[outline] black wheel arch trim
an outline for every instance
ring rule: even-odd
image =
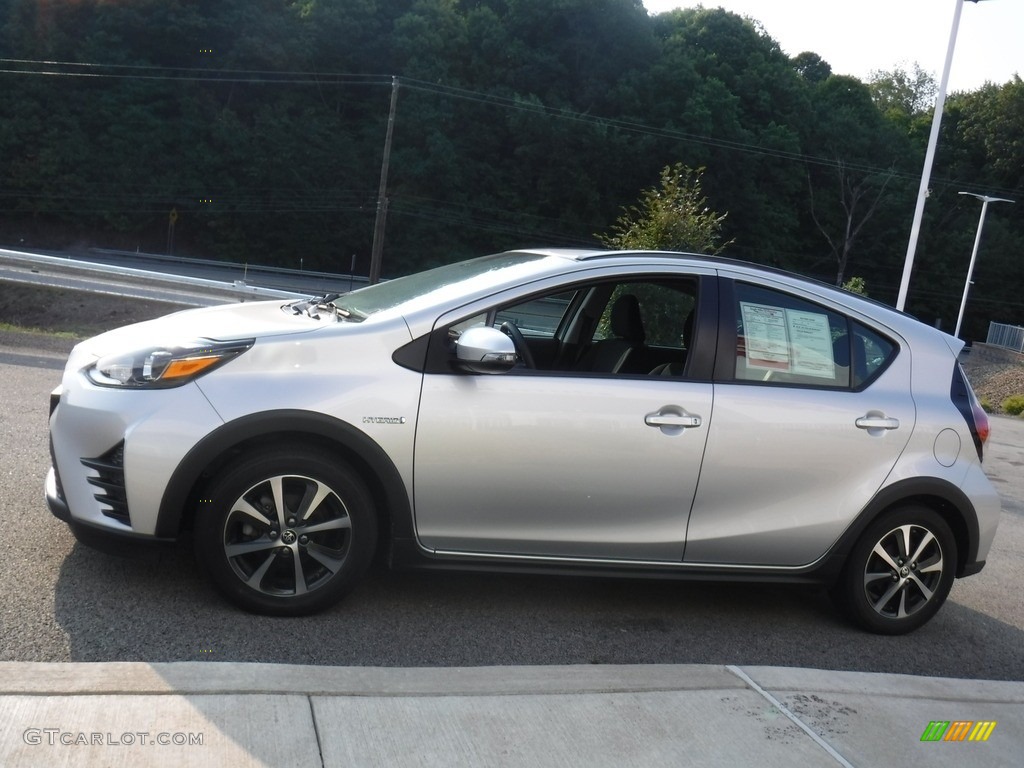
[[[880,490],[862,511],[827,554],[823,566],[823,571],[833,578],[838,576],[851,550],[866,528],[886,510],[900,505],[916,503],[935,509],[950,526],[958,543],[958,553],[956,573],[957,578],[977,573],[981,568],[977,560],[980,535],[977,514],[973,504],[960,488],[941,478],[925,477],[916,477],[899,481]]]
[[[413,535],[411,504],[399,472],[385,451],[365,433],[348,423],[325,414],[295,409],[286,409],[249,415],[227,422],[206,436],[190,450],[176,468],[167,485],[160,505],[155,535],[162,538],[175,538],[179,536],[190,499],[197,484],[208,469],[240,446],[259,439],[285,435],[317,438],[335,446],[354,462],[356,470],[363,470],[371,476],[363,476],[376,502],[385,504],[384,515],[380,522],[384,531],[389,527],[395,535]]]

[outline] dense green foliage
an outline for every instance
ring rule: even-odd
[[[1020,394],[1016,395],[1013,395],[1005,399],[1002,404],[1003,411],[1014,416],[1024,414],[1024,394]]]
[[[838,75],[812,51],[790,59],[758,24],[725,11],[697,8],[649,17],[639,0],[81,0],[0,0],[0,242],[50,247],[103,246],[346,272],[354,255],[357,272],[367,273],[393,76],[400,82],[389,176],[384,276],[508,247],[538,245],[590,245],[670,167],[704,168],[701,189],[710,210],[722,212],[723,255],[781,266],[840,283],[863,275],[876,299],[895,300],[928,132],[932,83],[921,71],[877,73],[869,84]],[[965,323],[966,337],[983,338],[989,319],[1024,325],[1024,279],[1016,261],[1024,247],[1024,82],[1018,79],[949,97],[908,307],[926,321],[953,328],[979,213],[975,200],[955,193],[967,190],[1022,200],[990,211]]]
[[[865,279],[861,277],[854,277],[842,284],[841,287],[848,291],[864,296],[868,295],[867,287]]]
[[[661,171],[660,185],[643,191],[638,205],[628,207],[613,225],[610,233],[597,236],[601,242],[611,248],[623,250],[665,250],[718,255],[729,243],[722,243],[721,232],[726,215],[710,210],[700,185],[702,170],[695,170],[678,163]]]

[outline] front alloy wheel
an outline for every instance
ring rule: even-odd
[[[839,598],[855,621],[868,630],[883,634],[903,634],[922,626],[938,611],[951,589],[957,560],[956,543],[949,526],[935,511],[922,507],[906,507],[891,511],[869,526],[851,552],[839,589]]]
[[[209,494],[209,508],[198,509],[196,544],[198,557],[221,592],[246,610],[275,615],[299,615],[322,610],[341,598],[365,570],[375,546],[376,527],[369,495],[363,483],[347,468],[325,460],[320,454],[280,450],[247,456],[228,469]]]

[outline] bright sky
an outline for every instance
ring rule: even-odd
[[[949,91],[974,90],[989,80],[1002,85],[1016,73],[1024,78],[1024,0],[983,0],[977,3],[964,0],[705,0],[701,3],[684,0],[642,0],[651,15],[676,8],[697,6],[718,7],[760,21],[767,34],[779,43],[786,55],[793,56],[804,51],[814,51],[830,64],[835,74],[849,74],[866,81],[873,70],[890,70],[899,65],[909,70],[915,61],[938,82],[942,74],[957,2],[964,2],[949,81]]]

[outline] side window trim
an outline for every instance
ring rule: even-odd
[[[713,381],[716,363],[718,359],[722,333],[720,318],[721,283],[728,282],[715,275],[699,274],[692,343],[682,377],[689,381]]]
[[[735,382],[735,352],[738,342],[738,334],[735,319],[735,307],[737,303],[734,279],[718,276],[718,339],[715,358],[713,380],[717,382]]]

